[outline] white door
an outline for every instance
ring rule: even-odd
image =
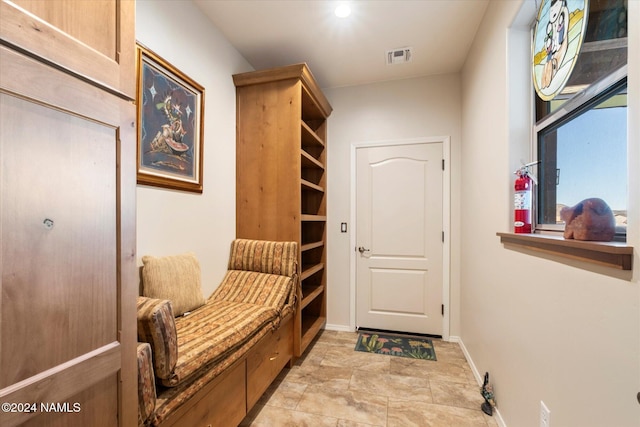
[[[443,333],[442,305],[443,273],[443,142],[356,148],[356,242],[358,249],[356,260],[356,326],[369,328],[439,335]]]

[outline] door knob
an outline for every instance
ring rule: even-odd
[[[358,247],[358,251],[362,254],[365,252],[370,252],[370,249],[367,249],[361,246],[362,247]]]

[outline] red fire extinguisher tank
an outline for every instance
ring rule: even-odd
[[[514,209],[514,233],[532,233],[532,220],[531,216],[532,204],[532,193],[533,181],[526,170],[519,169],[521,170],[516,171],[517,179],[515,180]]]

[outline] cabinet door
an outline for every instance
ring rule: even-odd
[[[40,0],[0,0],[0,38],[19,48],[53,63],[131,99],[135,99],[135,2],[131,0],[93,0],[89,1],[71,0],[44,1]]]
[[[0,272],[0,402],[17,403],[16,411],[0,412],[0,425],[55,426],[99,426],[134,425],[136,417],[135,318],[136,273],[135,254],[135,109],[133,104],[60,71],[0,45]]]

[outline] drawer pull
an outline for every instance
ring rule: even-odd
[[[279,353],[274,353],[276,354],[268,359],[271,361],[272,361],[276,359],[279,355]]]

